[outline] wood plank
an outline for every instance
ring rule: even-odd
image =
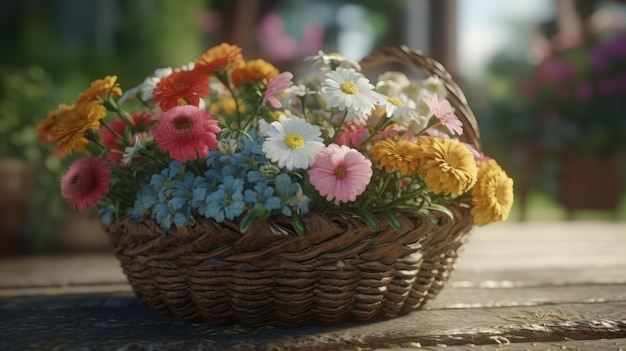
[[[332,327],[307,327],[292,329],[269,328],[213,327],[202,324],[177,322],[157,317],[131,297],[103,295],[99,297],[74,297],[70,299],[32,298],[3,299],[0,308],[3,317],[0,321],[0,350],[19,350],[33,348],[53,349],[57,348],[136,349],[170,350],[187,349],[222,350],[270,349],[283,350],[331,350],[385,347],[413,342],[422,346],[451,345],[490,345],[506,340],[511,343],[526,342],[547,342],[569,340],[590,340],[626,338],[626,301],[589,303],[574,303],[492,308],[423,310],[390,320],[363,324],[344,324]]]
[[[404,345],[392,346],[388,348],[378,348],[373,351],[414,351],[418,350],[431,351],[534,351],[554,351],[561,350],[582,351],[586,350],[605,351],[619,351],[626,350],[626,339],[585,340],[581,341],[577,340],[572,340],[556,342],[511,343],[506,340],[493,338],[500,343],[493,345],[476,345],[472,344],[457,346],[449,346],[445,345],[422,347],[417,343],[407,343]]]

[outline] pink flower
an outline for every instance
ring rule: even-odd
[[[263,102],[267,101],[275,108],[279,108],[282,106],[281,102],[274,96],[281,93],[292,85],[293,74],[289,72],[282,72],[271,79],[268,84],[264,95]]]
[[[331,144],[316,155],[315,160],[308,172],[310,181],[323,197],[324,195],[328,201],[335,199],[340,202],[355,201],[357,196],[363,193],[373,174],[371,161],[365,157],[359,152],[346,146],[342,146],[335,144]]]
[[[193,105],[180,105],[165,111],[155,130],[154,135],[155,141],[161,150],[168,152],[173,159],[184,162],[189,158],[194,159],[207,156],[210,149],[216,149],[218,145],[216,134],[220,131],[216,121],[211,114]]]
[[[68,170],[61,178],[61,194],[72,206],[82,212],[87,207],[95,207],[98,202],[109,191],[108,187],[112,181],[109,175],[111,172],[104,159],[96,157],[90,157],[86,158],[80,158],[73,161]]]
[[[452,133],[459,135],[463,134],[463,124],[459,119],[454,113],[451,105],[448,100],[439,101],[439,99],[437,95],[433,93],[427,93],[423,100],[433,113],[440,121],[439,124],[445,127]]]
[[[359,147],[361,143],[368,134],[368,130],[362,126],[352,121],[348,121],[343,124],[342,129],[336,136],[335,142],[340,145]]]

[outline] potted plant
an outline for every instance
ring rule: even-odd
[[[535,66],[525,83],[525,95],[534,126],[532,138],[525,141],[539,146],[541,156],[552,159],[559,168],[552,174],[558,177],[558,186],[555,190],[556,198],[569,209],[614,209],[618,206],[621,192],[621,179],[619,163],[625,148],[626,119],[623,114],[626,109],[626,33],[600,33],[588,38],[577,45],[556,50]],[[539,177],[551,177],[546,172]]]

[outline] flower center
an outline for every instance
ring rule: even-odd
[[[342,92],[346,94],[355,95],[359,93],[358,87],[352,82],[345,82],[341,84],[341,88]]]
[[[300,149],[304,147],[304,140],[300,134],[295,133],[291,133],[286,135],[285,134],[284,141],[285,144],[288,148],[293,149]]]
[[[338,167],[334,170],[334,174],[337,179],[342,179],[346,177],[346,171],[344,167]]]
[[[180,130],[184,129],[188,129],[191,127],[191,123],[189,119],[185,116],[180,116],[182,117],[178,117],[173,120],[173,125],[176,129]]]
[[[387,99],[388,102],[396,106],[403,107],[404,105],[399,99],[392,97],[391,97]]]

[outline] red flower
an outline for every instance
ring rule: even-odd
[[[98,133],[101,144],[106,148],[110,150],[106,155],[106,159],[112,164],[116,164],[123,156],[124,150],[126,146],[124,141],[119,139],[118,135],[124,137],[127,124],[121,119],[115,119],[107,123],[109,126],[115,133],[105,127],[100,126]],[[151,131],[155,122],[157,121],[157,117],[141,111],[137,111],[131,113],[136,130],[136,134],[133,135],[131,143],[134,143],[134,135],[139,135],[143,141],[147,135],[151,134]]]
[[[159,105],[164,112],[178,105],[191,105],[198,106],[200,99],[204,99],[210,91],[208,77],[201,72],[194,70],[187,71],[181,70],[173,73],[166,77],[162,78],[153,90],[153,99],[154,103]]]
[[[98,202],[109,191],[108,187],[112,181],[109,176],[111,172],[104,159],[96,157],[90,157],[76,159],[70,166],[67,172],[61,177],[61,194],[72,206],[82,212],[87,207],[95,207]]]
[[[155,130],[154,137],[161,150],[168,152],[173,159],[185,162],[188,158],[195,159],[208,156],[209,150],[217,148],[218,144],[216,134],[220,132],[217,122],[211,114],[195,106],[177,106],[165,112]]]

